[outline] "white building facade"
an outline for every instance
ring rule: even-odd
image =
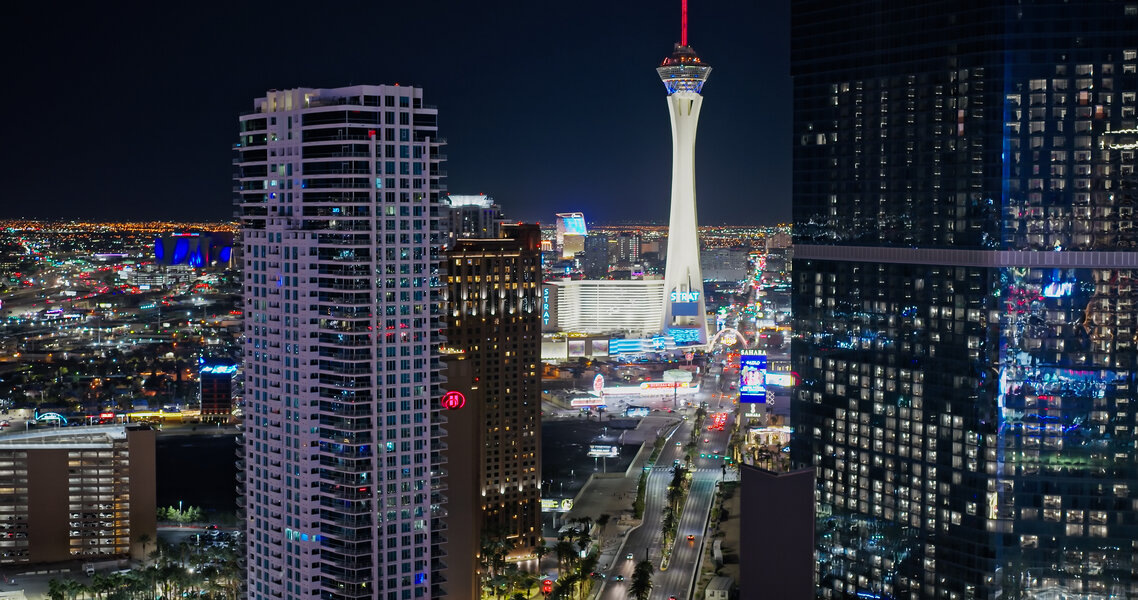
[[[272,91],[254,101],[254,111],[240,117],[240,140],[236,146],[235,204],[242,223],[245,330],[246,425],[241,498],[246,517],[248,598],[255,600],[314,598],[400,600],[445,596],[436,573],[443,567],[438,548],[443,529],[441,445],[439,334],[439,200],[445,189],[435,108],[424,106],[419,87],[362,85],[342,88]]]
[[[610,333],[619,332],[639,336],[658,332],[664,298],[664,280],[567,280],[546,282],[543,297],[547,288],[555,301],[543,303],[552,308],[554,312],[551,316],[559,331],[581,333]]]
[[[669,230],[667,250],[662,322],[662,332],[673,336],[678,344],[704,344],[707,340],[707,321],[701,269],[695,191],[694,152],[698,121],[702,103],[701,89],[711,70],[686,43],[686,3],[682,39],[675,47],[673,55],[665,60],[657,71],[667,90],[672,134],[672,175]]]

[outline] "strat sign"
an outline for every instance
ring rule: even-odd
[[[670,300],[673,302],[698,302],[700,292],[696,291],[672,291],[670,295]]]
[[[466,401],[465,397],[462,393],[455,391],[450,391],[443,395],[440,401],[442,407],[449,410],[459,409],[464,407]]]
[[[549,325],[550,317],[549,311],[550,295],[550,287],[543,287],[542,292],[542,304],[541,308],[542,322],[543,326]]]

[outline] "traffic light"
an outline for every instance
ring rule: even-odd
[[[545,595],[552,594],[552,583],[553,583],[551,579],[543,579],[541,586],[541,592]]]

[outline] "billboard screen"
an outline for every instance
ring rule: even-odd
[[[784,387],[792,387],[795,385],[794,376],[788,373],[767,373],[765,380],[766,384]]]
[[[619,456],[619,450],[617,446],[598,444],[591,444],[588,453],[588,457],[601,458],[615,458]]]
[[[556,215],[558,220],[557,225],[558,232],[567,235],[587,235],[587,229],[583,213],[560,213]]]
[[[572,358],[575,357],[584,357],[586,354],[586,349],[585,340],[568,340],[567,345],[568,353],[568,357]]]
[[[767,356],[759,354],[742,354],[740,359],[739,403],[765,403],[766,399],[765,384],[765,379],[767,364]]]

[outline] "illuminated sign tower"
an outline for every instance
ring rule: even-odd
[[[583,213],[578,212],[574,213],[556,213],[556,234],[557,244],[563,258],[572,258],[579,252],[584,251],[584,241],[587,235],[587,229]]]
[[[707,343],[707,334],[703,282],[700,264],[695,195],[694,150],[699,115],[702,102],[701,89],[711,70],[687,43],[687,1],[683,0],[681,38],[671,57],[665,59],[657,71],[667,90],[672,133],[672,186],[662,331],[673,334],[678,345]]]

